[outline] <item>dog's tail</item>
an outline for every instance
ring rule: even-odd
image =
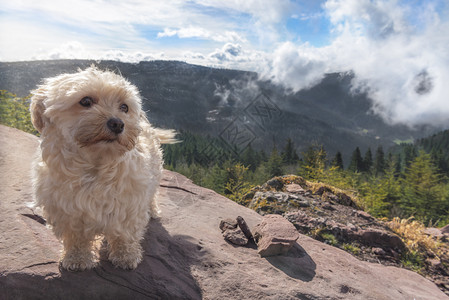
[[[181,141],[176,139],[175,137],[177,133],[173,130],[156,128],[152,128],[147,118],[146,114],[143,111],[140,116],[141,117],[141,121],[140,125],[143,131],[148,133],[151,132],[159,139],[161,144],[173,144],[181,142]]]
[[[156,135],[159,139],[161,144],[173,144],[181,142],[181,141],[176,139],[175,137],[177,133],[175,132],[177,131],[165,129],[155,128],[155,131]]]

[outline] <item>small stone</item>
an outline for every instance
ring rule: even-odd
[[[328,203],[325,203],[322,205],[323,209],[324,209],[332,211],[336,210],[335,209],[332,205]]]
[[[381,249],[383,248],[374,247],[373,249],[372,247],[372,252],[377,255],[381,256],[385,256],[386,254],[385,250]]]
[[[283,254],[287,253],[299,237],[299,234],[294,226],[286,219],[279,215],[264,215],[262,222],[255,226],[253,230],[254,234],[254,238],[258,247],[258,252],[261,257],[265,257]]]
[[[285,193],[280,192],[282,193],[277,193],[273,194],[273,197],[278,200],[276,201],[283,203],[281,202],[285,202],[288,201],[289,197],[289,195]]]
[[[284,185],[283,182],[279,179],[278,178],[274,178],[264,183],[267,185],[277,191],[283,190],[282,189]]]
[[[243,232],[240,228],[237,228],[233,229],[228,229],[224,231],[223,235],[225,239],[233,244],[240,246],[245,246],[248,242],[248,240]]]
[[[370,214],[364,211],[363,211],[360,210],[355,212],[356,216],[357,216],[369,221],[373,221],[374,219]]]
[[[300,185],[293,183],[285,186],[285,188],[286,192],[291,193],[303,193],[305,192],[303,188]]]
[[[426,261],[428,265],[429,265],[431,269],[436,270],[437,270],[443,267],[443,266],[440,260],[435,258],[436,259],[427,259]]]
[[[393,257],[398,260],[400,260],[400,256],[399,253],[394,250],[390,249],[390,252]]]
[[[347,223],[347,228],[352,231],[357,231],[357,227],[355,225],[351,223]]]
[[[243,218],[244,217],[238,216],[236,220],[239,227],[242,231],[248,240],[253,239],[253,236],[246,222]]]
[[[223,219],[225,220],[221,220],[220,223],[219,227],[221,230],[223,232],[229,229],[234,229],[236,228],[238,224],[236,220],[230,219]]]

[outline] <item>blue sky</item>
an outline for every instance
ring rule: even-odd
[[[353,72],[355,76],[353,83],[354,89],[367,91],[373,100],[373,111],[392,123],[419,124],[429,122],[448,125],[449,107],[445,87],[449,79],[449,0],[305,0],[301,1],[279,0],[193,0],[189,1],[133,0],[38,0],[24,0],[20,1],[0,0],[0,61],[77,58],[82,59],[109,59],[130,62],[159,59],[174,59],[202,65],[256,71],[263,77],[285,85],[295,91],[313,86],[328,72]],[[421,77],[427,80],[429,88],[426,93],[415,93]]]

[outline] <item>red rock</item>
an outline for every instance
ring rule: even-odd
[[[292,183],[285,186],[285,188],[286,192],[291,193],[302,193],[306,191],[300,186],[300,185]]]
[[[220,223],[219,227],[221,230],[223,232],[229,229],[234,229],[236,228],[238,224],[236,220],[230,219],[223,219],[225,220],[221,220]]]
[[[242,231],[248,240],[253,239],[253,236],[250,230],[248,225],[242,216],[238,216],[236,220],[239,227]]]
[[[368,221],[373,221],[374,219],[370,214],[364,211],[358,210],[360,211],[356,211],[356,214],[357,216],[362,218]]]
[[[360,242],[366,245],[378,247],[385,249],[393,249],[404,250],[406,246],[399,236],[395,235],[395,234],[380,230],[372,229],[366,229],[364,230],[359,230],[356,234]]]
[[[258,247],[258,252],[262,257],[273,256],[287,253],[292,248],[299,236],[299,234],[293,224],[286,219],[279,215],[265,215],[261,223],[260,223],[253,228],[253,235]]]
[[[240,228],[236,228],[234,229],[228,229],[225,231],[224,231],[223,235],[225,239],[233,244],[240,246],[244,246],[247,245],[248,241],[248,239]]]
[[[31,200],[30,163],[38,143],[37,138],[14,129],[0,125],[0,300],[25,299],[350,299],[448,299],[435,284],[418,274],[408,270],[361,261],[346,252],[302,235],[287,256],[260,258],[256,250],[246,247],[235,247],[225,242],[216,224],[225,216],[242,216],[251,228],[262,221],[262,216],[210,190],[196,186],[187,177],[165,170],[159,198],[161,212],[160,219],[150,221],[142,246],[145,252],[142,263],[133,272],[114,268],[106,259],[101,259],[98,267],[90,271],[74,273],[60,270],[58,264],[61,245],[54,237],[51,231],[35,219],[27,217],[22,214],[34,214],[24,205]]]

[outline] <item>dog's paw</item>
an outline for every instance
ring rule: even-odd
[[[109,259],[115,267],[118,267],[124,269],[131,270],[135,269],[142,260],[142,250],[140,245],[134,245],[134,247],[121,247],[115,251],[111,251],[109,254]]]
[[[70,271],[82,271],[89,270],[93,268],[97,265],[97,261],[92,253],[80,253],[82,252],[75,253],[71,252],[73,253],[67,253],[64,257],[61,262],[62,267],[67,270]]]

